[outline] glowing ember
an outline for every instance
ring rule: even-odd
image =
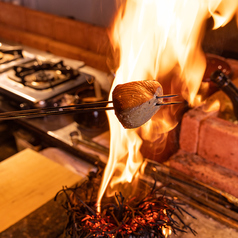
[[[120,60],[116,75],[111,91],[119,84],[134,81],[151,79],[159,81],[163,88],[165,94],[179,94],[192,105],[199,100],[196,97],[205,70],[206,64],[205,58],[201,48],[201,44],[203,37],[207,19],[213,16],[214,22],[214,29],[225,25],[236,13],[238,6],[238,1],[229,0],[135,0],[127,0],[125,5],[122,6],[116,17],[111,37],[113,45],[116,49],[120,51]],[[167,107],[160,111],[150,120],[144,125],[137,129],[133,129],[125,130],[121,125],[112,111],[108,112],[111,136],[110,147],[110,156],[106,167],[98,196],[98,211],[100,211],[100,203],[106,191],[108,196],[113,196],[118,189],[118,185],[129,183],[134,179],[143,161],[143,156],[139,150],[145,139],[153,142],[160,137],[162,138],[160,144],[162,151],[166,142],[166,133],[175,127],[177,123],[174,115],[178,109],[177,107]],[[112,100],[111,94],[109,100]]]
[[[151,189],[146,192],[146,187],[140,185],[139,191],[136,196],[130,197],[130,199],[125,199],[121,193],[115,194],[114,198],[106,201],[104,200],[102,204],[102,210],[100,213],[96,211],[96,205],[95,194],[99,185],[100,177],[96,176],[86,181],[82,184],[74,188],[64,188],[57,194],[55,200],[62,192],[66,198],[66,202],[62,205],[67,210],[68,218],[68,223],[66,227],[65,234],[71,237],[89,237],[119,238],[124,237],[130,238],[143,237],[156,237],[164,238],[172,232],[176,233],[178,231],[186,232],[190,230],[195,236],[196,232],[192,228],[184,223],[182,217],[184,213],[190,214],[185,211],[181,205],[176,200],[166,197],[161,194],[163,187]]]

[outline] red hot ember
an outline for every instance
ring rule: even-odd
[[[61,193],[65,194],[67,199],[64,205],[68,215],[68,223],[66,229],[66,233],[72,237],[118,237],[159,237],[163,238],[172,232],[182,231],[186,232],[188,230],[195,234],[196,232],[184,223],[180,216],[185,211],[176,199],[166,197],[161,193],[162,187],[156,188],[155,183],[153,188],[149,188],[148,193],[143,189],[135,195],[126,199],[123,196],[120,192],[115,194],[114,199],[115,200],[104,198],[101,204],[101,213],[97,212],[96,199],[98,184],[99,181],[97,177],[91,177],[81,185],[72,189],[68,188],[64,188],[57,194],[56,198]]]

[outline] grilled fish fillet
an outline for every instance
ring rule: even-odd
[[[120,122],[124,128],[129,128],[127,129],[135,128],[139,127],[145,123],[159,110],[160,106],[156,105],[158,103],[162,103],[164,99],[158,99],[157,96],[161,96],[163,94],[163,90],[161,84],[154,80],[146,80],[144,81],[136,81],[117,85],[114,90],[112,94],[113,101],[115,114]]]

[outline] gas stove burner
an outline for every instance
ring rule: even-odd
[[[1,93],[7,96],[17,103],[24,103],[24,108],[34,108],[50,106],[55,106],[55,102],[58,102],[58,97],[60,98],[66,93],[74,94],[75,91],[82,86],[82,87],[89,82],[94,81],[94,76],[80,71],[72,66],[72,64],[69,66],[64,65],[63,61],[59,59],[49,59],[40,62],[36,60],[17,65],[11,69],[4,73],[0,75],[0,93]]]
[[[23,58],[22,49],[18,47],[1,47],[0,50],[0,65],[3,64],[5,64],[11,62],[11,61]]]
[[[31,88],[38,90],[42,90],[55,87],[55,86],[63,83],[69,80],[71,80],[75,79],[80,75],[79,71],[72,68],[64,65],[63,61],[58,61],[60,62],[35,62],[32,64],[14,66],[15,75],[13,74],[9,74],[8,77],[13,80]]]
[[[17,65],[25,63],[30,61],[35,60],[35,56],[32,54],[24,50],[23,49],[21,46],[13,46],[7,45],[0,43],[0,73],[1,73],[10,69],[14,66]]]
[[[40,82],[44,83],[45,82],[50,82],[55,80],[59,80],[60,78],[61,75],[62,77],[61,71],[45,70],[41,70],[37,72],[30,75],[25,76],[25,80],[29,82],[30,80],[30,82],[34,81],[38,83]]]
[[[0,64],[1,64],[12,61],[13,59],[14,61],[14,56],[10,54],[5,54],[1,52],[0,53]]]

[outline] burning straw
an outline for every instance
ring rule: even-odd
[[[162,187],[156,187],[156,181],[153,187],[147,192],[144,190],[138,191],[137,195],[125,199],[121,192],[116,193],[114,198],[104,199],[101,205],[101,213],[97,212],[96,198],[101,179],[101,173],[91,173],[85,181],[80,185],[73,188],[64,188],[58,192],[55,198],[56,199],[59,194],[63,193],[67,199],[63,205],[68,215],[68,222],[65,231],[65,237],[77,238],[82,237],[86,238],[95,237],[112,237],[116,238],[127,237],[153,237],[164,238],[171,234],[171,232],[176,233],[177,231],[186,232],[189,230],[195,235],[196,233],[193,229],[184,223],[182,219],[183,213],[190,214],[183,209],[181,204],[176,199],[168,197],[161,193]]]

